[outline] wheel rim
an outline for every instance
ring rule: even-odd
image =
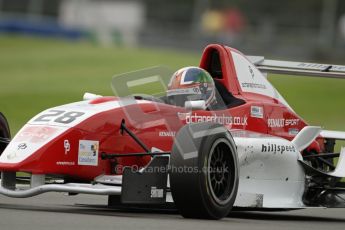
[[[218,204],[223,205],[227,204],[231,197],[232,189],[234,185],[235,172],[231,171],[234,169],[234,163],[231,152],[231,149],[226,139],[222,138],[214,142],[212,146],[208,160],[207,176],[209,189],[210,189],[212,197]]]

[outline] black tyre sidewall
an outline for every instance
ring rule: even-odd
[[[207,167],[208,159],[209,154],[212,147],[215,142],[221,138],[226,140],[231,151],[230,153],[234,163],[234,168],[231,169],[231,173],[234,174],[234,182],[231,193],[229,202],[225,205],[221,205],[216,202],[213,198],[212,194],[211,194],[209,182],[207,178],[207,174],[204,173],[199,175],[200,184],[200,188],[203,200],[204,205],[209,215],[216,219],[226,216],[231,210],[235,201],[237,193],[238,187],[238,169],[236,149],[234,149],[234,144],[230,140],[231,137],[229,133],[221,133],[214,135],[205,137],[200,148],[199,167]]]
[[[5,116],[0,112],[0,137],[5,138],[9,138],[11,137],[10,132],[9,126],[7,120]],[[8,144],[1,143],[0,144],[0,156],[6,147],[7,145]]]
[[[180,130],[176,136],[175,142],[173,147],[172,154],[170,161],[171,166],[184,166],[198,169],[198,173],[170,173],[170,183],[173,199],[182,216],[189,218],[219,219],[226,216],[230,211],[236,198],[238,186],[238,163],[236,149],[234,142],[230,134],[222,125],[211,123],[202,123],[200,124],[193,124],[187,125]],[[207,165],[209,154],[214,142],[221,138],[225,139],[231,150],[231,154],[235,167],[231,169],[235,176],[230,199],[226,205],[219,205],[212,197],[208,183],[206,171],[201,171],[205,165]],[[223,132],[218,132],[198,138],[193,138],[193,132],[203,131],[210,132],[216,129],[223,129]],[[184,159],[180,153],[181,151],[185,153],[192,152],[193,150],[198,152],[198,157],[189,159]],[[177,142],[179,142],[179,147],[177,147]],[[194,148],[191,147],[193,144]]]

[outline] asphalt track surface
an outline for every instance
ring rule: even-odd
[[[60,193],[48,193],[33,198],[21,199],[14,199],[0,196],[0,229],[3,230],[45,230],[49,229],[56,230],[66,229],[81,230],[89,230],[114,229],[127,230],[131,229],[142,230],[147,229],[151,230],[158,229],[189,229],[198,230],[205,229],[209,230],[226,229],[243,229],[247,230],[261,229],[265,230],[276,229],[311,229],[315,230],[320,229],[345,229],[345,209],[313,209],[284,212],[233,212],[232,216],[217,221],[184,219],[178,213],[170,211],[161,212],[149,211],[108,209],[105,205],[107,200],[106,197],[84,195],[70,196],[66,196]]]

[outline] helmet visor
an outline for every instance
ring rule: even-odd
[[[206,84],[206,89],[201,91],[200,87],[189,88],[168,90],[167,95],[167,96],[169,103],[174,105],[184,107],[186,101],[193,101],[204,100],[205,102],[212,96],[212,92],[211,88],[209,89]]]

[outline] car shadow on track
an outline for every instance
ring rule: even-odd
[[[231,212],[228,216],[229,218],[248,219],[262,220],[279,221],[293,221],[314,222],[330,222],[345,223],[345,218],[326,217],[320,216],[311,216],[292,214],[288,212],[284,213],[278,212],[280,213],[264,212],[252,212],[241,211],[237,212]]]
[[[8,204],[0,204],[0,209],[4,209],[22,211],[50,212],[61,213],[76,214],[89,215],[102,216],[106,216],[113,217],[111,216],[124,217],[134,217],[139,218],[141,217],[146,218],[150,215],[155,214],[160,214],[163,219],[165,215],[170,218],[174,216],[180,217],[176,210],[166,210],[158,209],[152,210],[136,208],[138,209],[113,208],[110,208],[104,205],[86,205],[82,204],[70,205],[43,206],[37,205],[30,205]]]
[[[68,205],[46,206],[27,205],[11,204],[0,204],[0,209],[4,209],[25,211],[48,212],[62,213],[87,215],[106,216],[145,218],[149,218],[154,214],[155,219],[158,214],[161,219],[171,219],[182,218],[176,209],[156,209],[134,208],[110,208],[105,205],[90,205],[84,204]],[[316,216],[310,216],[287,213],[286,214],[282,213],[262,212],[233,211],[229,215],[227,219],[237,219],[258,220],[281,221],[318,222],[339,223],[345,223],[345,218],[340,218]]]

